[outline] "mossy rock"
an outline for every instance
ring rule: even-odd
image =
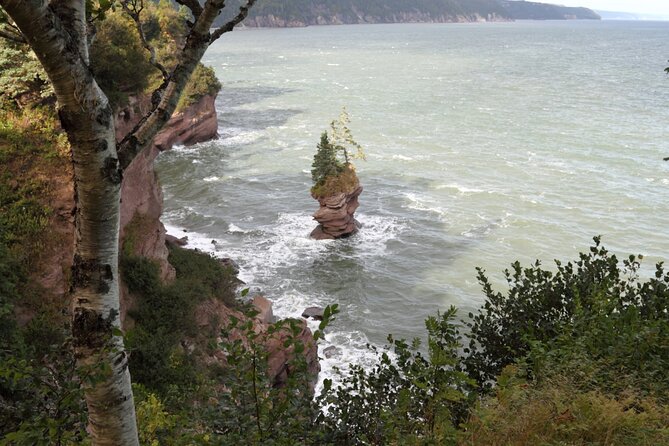
[[[355,171],[353,165],[349,163],[344,168],[342,172],[334,176],[329,176],[322,182],[316,185],[311,188],[311,194],[313,198],[318,199],[342,193],[348,194],[353,192],[360,186],[360,182]]]

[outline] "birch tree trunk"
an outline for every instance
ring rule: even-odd
[[[127,355],[120,335],[118,250],[119,244],[120,189],[123,169],[128,166],[135,156],[150,145],[154,137],[169,119],[189,78],[209,45],[244,19],[255,0],[247,0],[235,18],[211,35],[210,27],[224,5],[224,0],[208,0],[201,6],[197,0],[175,0],[191,10],[194,22],[188,24],[188,35],[175,68],[165,76],[163,84],[153,93],[154,107],[122,142],[117,153],[113,114],[108,100],[92,76],[89,65],[86,13],[86,0],[0,0],[0,5],[14,21],[42,64],[54,88],[58,104],[58,114],[71,146],[74,171],[76,213],[75,218],[75,253],[72,267],[73,333],[76,357],[81,376],[91,377],[82,381],[88,410],[89,433],[95,446],[138,446],[139,442]],[[138,12],[134,18],[141,32]],[[126,8],[128,1],[118,0]]]
[[[73,333],[77,363],[83,375],[93,378],[83,382],[88,410],[90,436],[94,445],[139,445],[127,357],[122,347],[122,337],[113,335],[119,327],[118,243],[121,172],[116,151],[113,114],[109,102],[93,78],[88,67],[85,8],[84,0],[68,0],[52,1],[50,6],[45,0],[1,0],[0,4],[14,20],[37,55],[52,83],[57,97],[59,118],[71,144],[74,172],[76,209],[75,222],[75,251],[72,269]]]

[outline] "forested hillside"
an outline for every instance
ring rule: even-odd
[[[322,0],[258,0],[245,22],[246,26],[273,27],[298,26],[332,24],[429,22],[453,22],[504,21],[528,19],[545,20],[584,19],[600,19],[597,14],[586,8],[571,8],[555,5],[521,1],[487,0],[339,0],[332,1]],[[242,2],[234,0],[229,3],[232,8],[226,8],[217,23],[222,23],[230,18]]]

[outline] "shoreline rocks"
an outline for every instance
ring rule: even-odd
[[[301,315],[303,318],[307,319],[311,318],[322,322],[324,314],[324,309],[320,307],[309,307],[305,309]]]
[[[349,193],[342,192],[330,196],[322,197],[315,197],[318,201],[320,206],[319,210],[314,213],[313,218],[320,224],[311,232],[310,237],[319,240],[344,238],[356,233],[361,226],[359,222],[354,218],[354,214],[359,205],[358,197],[363,192],[363,187],[359,186]]]

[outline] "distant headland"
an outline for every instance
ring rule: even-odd
[[[314,25],[356,24],[379,23],[443,23],[509,21],[520,20],[601,20],[600,16],[591,9],[579,7],[570,7],[526,1],[496,0],[328,0],[259,0],[243,23],[250,27],[300,27]],[[215,24],[225,23],[237,10],[241,0],[231,0]]]

